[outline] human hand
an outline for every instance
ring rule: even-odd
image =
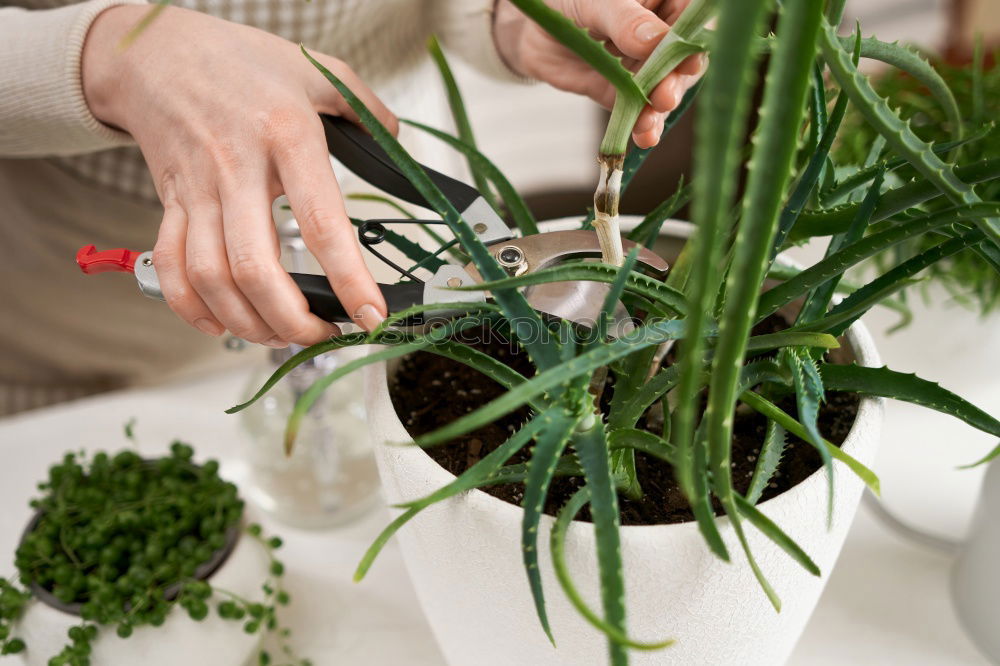
[[[497,0],[494,28],[494,38],[501,56],[512,69],[521,75],[542,80],[560,89],[588,96],[608,110],[614,105],[615,88],[602,76],[523,14],[507,0]],[[579,26],[589,30],[592,36],[606,42],[609,51],[622,58],[625,66],[634,72],[639,68],[691,0],[546,0],[547,4],[567,16]],[[650,148],[659,141],[667,114],[678,106],[686,90],[694,84],[704,68],[704,56],[699,54],[686,59],[649,93],[650,104],[641,113],[633,130],[633,139],[640,148]]]
[[[364,263],[329,160],[319,112],[357,119],[341,96],[302,55],[297,45],[263,31],[179,8],[166,8],[126,50],[117,46],[150,8],[130,5],[109,8],[96,19],[85,42],[82,65],[83,91],[93,114],[102,122],[125,130],[135,138],[151,170],[164,211],[153,256],[164,297],[176,315],[203,332],[217,336],[227,329],[238,337],[276,347],[314,343],[339,332],[337,327],[309,313],[305,298],[279,263],[280,249],[272,218],[272,202],[286,193],[308,249],[315,255],[344,307],[369,331],[385,317],[386,303]],[[394,134],[398,128],[397,119],[342,61],[317,53],[315,57],[345,82]]]

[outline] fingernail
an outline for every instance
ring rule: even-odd
[[[385,318],[377,309],[374,305],[368,304],[364,304],[357,309],[354,315],[354,319],[366,330],[370,332],[376,328]]]
[[[277,336],[276,336],[262,343],[267,346],[274,348],[286,348],[289,344]]]
[[[199,318],[194,321],[194,326],[204,333],[213,336],[220,336],[224,329],[219,324],[207,318]]]
[[[635,35],[640,41],[649,42],[661,36],[664,32],[663,27],[652,21],[647,21],[640,24],[635,31]]]

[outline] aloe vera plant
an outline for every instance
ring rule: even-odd
[[[561,510],[549,537],[556,577],[571,603],[608,641],[610,663],[626,664],[630,650],[668,649],[675,636],[633,637],[628,633],[620,538],[619,498],[644,493],[635,462],[637,452],[669,463],[710,550],[724,560],[732,557],[721,536],[713,499],[721,506],[764,593],[778,610],[781,592],[755,560],[744,532],[757,529],[812,575],[821,573],[808,554],[755,506],[778,467],[789,436],[815,447],[828,473],[838,460],[877,492],[878,477],[825,437],[816,420],[821,402],[831,390],[904,400],[943,412],[1000,438],[1000,421],[933,382],[883,368],[835,365],[827,355],[850,324],[930,267],[956,252],[973,248],[999,268],[994,221],[1000,217],[1000,201],[979,201],[967,182],[1000,177],[995,160],[952,164],[947,150],[923,143],[857,72],[857,59],[871,55],[908,67],[914,59],[899,46],[838,38],[830,21],[837,21],[844,3],[793,0],[694,0],[647,64],[634,76],[567,19],[536,0],[514,0],[515,4],[566,45],[608,76],[620,93],[601,151],[601,175],[593,221],[605,244],[604,263],[569,262],[522,276],[508,276],[408,154],[340,80],[312,61],[348,101],[366,127],[460,239],[487,283],[461,289],[488,290],[495,301],[447,305],[461,313],[442,328],[398,331],[389,325],[437,306],[418,306],[396,316],[371,334],[351,333],[302,351],[280,368],[248,405],[304,360],[341,347],[376,343],[383,348],[320,379],[301,399],[288,426],[286,443],[291,446],[303,414],[327,385],[361,366],[424,350],[466,365],[503,386],[501,395],[414,441],[417,446],[435,447],[526,406],[531,414],[524,424],[444,487],[408,502],[366,553],[355,575],[360,580],[391,536],[423,509],[471,489],[504,483],[524,484],[521,552],[541,629],[552,637],[538,559],[539,522],[555,476],[578,476],[580,489]],[[712,62],[701,90],[692,188],[674,194],[643,221],[634,238],[654,240],[668,212],[690,195],[695,230],[664,283],[644,275],[617,249],[616,202],[644,155],[626,151],[627,134],[647,91],[688,54],[707,49]],[[577,329],[563,321],[543,320],[527,305],[519,288],[569,279],[609,284],[601,317],[592,330]],[[828,155],[847,105],[860,106],[887,146],[868,175],[865,167],[838,167]],[[601,608],[591,608],[579,593],[565,559],[567,528],[583,507],[589,507],[595,537]],[[740,404],[766,418],[767,432],[748,491],[739,493],[729,472],[734,412]],[[471,131],[452,81],[450,97],[465,138],[425,128],[466,155],[478,181],[492,184],[526,231],[534,228],[529,211],[470,141]],[[524,374],[453,338],[452,333],[485,324],[504,328],[527,352],[535,372]],[[847,269],[916,235],[934,239],[926,251],[890,267],[868,283],[846,287],[841,278]],[[800,272],[774,263],[779,252],[800,237],[830,236],[826,258]],[[746,162],[744,140],[755,79],[768,53],[763,97]],[[620,298],[638,324],[631,335],[608,339],[607,320]],[[861,201],[839,206],[820,195],[849,180],[865,190]],[[755,336],[750,327],[779,310],[790,314],[784,330]],[[594,375],[616,377],[606,410],[591,391]],[[882,189],[886,175],[911,166],[918,175],[902,188]],[[826,68],[839,89],[834,110],[827,109]],[[927,212],[914,206],[943,194],[951,202]],[[665,362],[661,347],[677,342],[676,359]],[[511,457],[529,448],[528,464],[512,464]],[[737,198],[737,181],[746,173],[746,192]],[[791,414],[778,404],[790,397],[796,408]],[[978,462],[1000,456],[1000,446]],[[836,487],[829,475],[830,506]],[[804,520],[827,521],[824,513]],[[715,28],[703,27],[715,15]]]

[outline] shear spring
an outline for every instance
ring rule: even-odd
[[[402,224],[445,224],[442,220],[436,220],[391,219],[389,220],[380,220],[354,221],[358,226],[358,235],[359,243],[367,250],[385,264],[403,276],[419,283],[425,282],[412,272],[422,266],[420,262],[408,270],[401,267],[376,249],[375,246],[385,241],[388,231],[385,227],[385,223]],[[443,250],[455,244],[457,240],[449,243],[430,256],[437,256]]]

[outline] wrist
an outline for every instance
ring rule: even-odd
[[[120,107],[125,70],[129,60],[129,49],[120,48],[121,41],[151,8],[146,5],[121,5],[108,8],[96,17],[88,30],[81,56],[81,74],[84,97],[89,109],[96,119],[107,125],[125,129]]]

